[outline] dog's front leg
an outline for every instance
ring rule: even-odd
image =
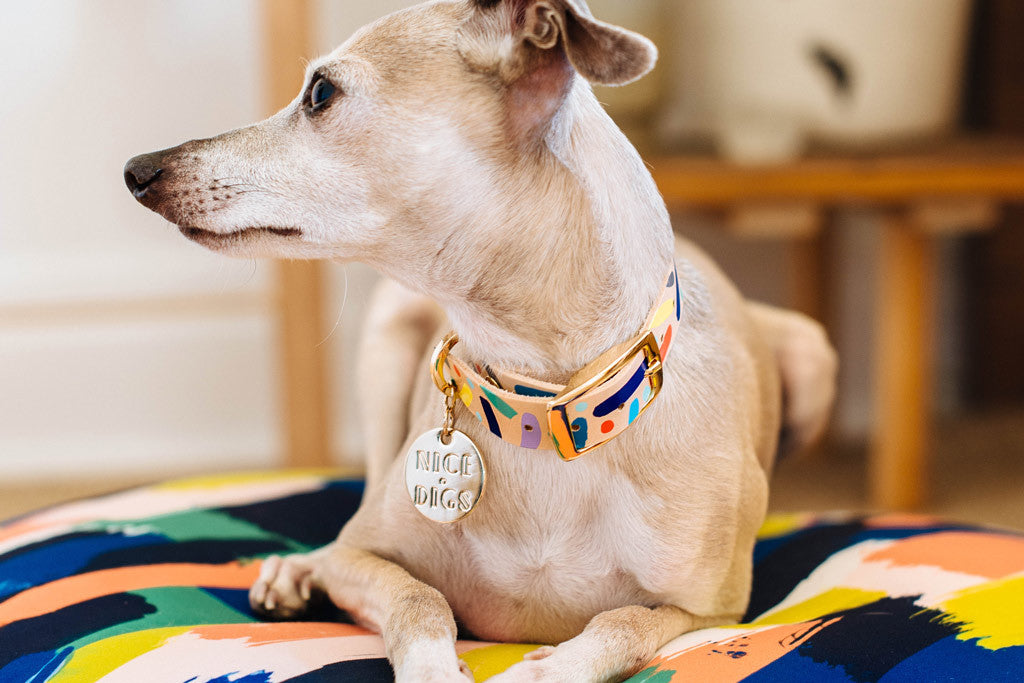
[[[570,681],[581,683],[613,681],[620,681],[643,670],[661,647],[680,635],[699,628],[728,623],[729,619],[712,619],[696,617],[677,607],[663,606],[652,609],[640,606],[630,606],[603,613],[594,617],[580,635],[556,647],[545,647],[528,654],[525,660],[491,679],[492,683],[520,683],[540,681]]]
[[[259,578],[250,591],[250,603],[255,610],[275,618],[293,618],[302,614],[316,594],[325,594],[340,608],[350,613],[356,621],[383,634],[387,654],[395,672],[396,683],[464,683],[474,680],[467,666],[457,658],[455,647],[457,631],[452,610],[439,591],[415,579],[401,567],[368,552],[346,546],[339,541],[310,554],[268,558],[264,563]]]

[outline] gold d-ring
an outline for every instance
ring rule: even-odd
[[[444,367],[448,357],[455,346],[460,341],[458,336],[453,330],[438,344],[433,353],[431,367],[433,378],[437,387],[442,393],[446,393],[452,390],[456,386],[454,381],[447,380],[444,375]]]

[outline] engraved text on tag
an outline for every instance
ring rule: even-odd
[[[427,518],[440,523],[450,523],[460,520],[473,511],[482,496],[486,474],[483,460],[474,443],[463,432],[453,431],[450,444],[445,445],[442,440],[442,429],[437,429],[423,434],[414,442],[407,455],[405,475],[408,493],[415,507]]]

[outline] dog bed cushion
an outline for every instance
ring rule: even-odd
[[[359,503],[363,484],[322,473],[290,472],[201,479],[164,484],[56,507],[0,526],[0,682],[226,683],[392,681],[380,637],[344,621],[343,614],[328,611],[302,623],[265,623],[251,613],[246,594],[265,555],[306,551],[330,542]],[[768,519],[757,547],[753,597],[744,625],[690,633],[668,644],[633,681],[653,683],[676,681],[1022,681],[1024,672],[1024,537],[1014,533],[981,529],[914,516],[836,517],[785,516]],[[464,641],[457,648],[480,682],[512,665],[533,647]]]

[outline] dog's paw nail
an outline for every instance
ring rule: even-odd
[[[266,610],[271,612],[275,610],[277,606],[277,595],[273,592],[269,592],[265,599],[264,603],[264,607]]]
[[[471,669],[467,663],[459,659],[459,668],[461,673],[466,676],[469,681],[475,681],[475,677]]]

